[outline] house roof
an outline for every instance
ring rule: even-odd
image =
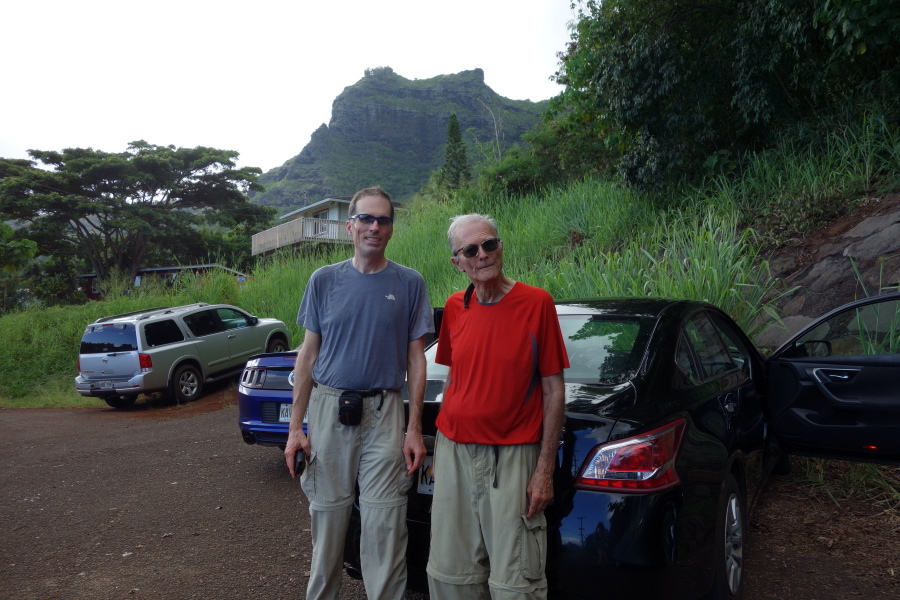
[[[240,276],[247,277],[247,275],[232,269],[216,263],[209,263],[211,264],[189,265],[178,265],[162,267],[150,267],[138,269],[137,274],[142,274],[167,271],[193,270],[197,269],[220,268]],[[86,273],[75,275],[78,277],[96,277],[96,273]]]
[[[282,215],[279,219],[283,220],[299,213],[304,213],[309,211],[314,208],[331,203],[341,203],[349,205],[352,198],[348,197],[327,197],[317,202],[316,202]]]

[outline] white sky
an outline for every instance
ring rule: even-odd
[[[247,0],[31,0],[5,3],[0,24],[0,53],[4,63],[0,96],[0,158],[27,158],[27,149],[51,150],[78,147],[114,152],[124,151],[129,142],[142,139],[152,144],[191,147],[201,145],[240,152],[240,166],[256,166],[268,171],[300,153],[315,129],[330,120],[332,102],[343,90],[363,77],[365,68],[388,66],[406,79],[422,79],[482,67],[487,85],[504,97],[537,101],[555,96],[563,89],[549,80],[570,37],[567,25],[574,17],[569,0],[384,0]]]

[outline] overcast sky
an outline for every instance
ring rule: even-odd
[[[5,3],[0,24],[0,52],[4,63],[0,107],[0,158],[27,158],[27,149],[56,150],[75,146],[113,152],[124,151],[130,141],[143,139],[154,145],[205,146],[240,151],[240,165],[272,169],[300,153],[315,129],[330,120],[332,100],[363,77],[366,68],[388,66],[406,79],[423,79],[482,67],[487,85],[506,98],[540,101],[557,95],[562,88],[549,80],[569,39],[570,0],[388,0],[380,2],[357,0],[252,0],[244,2],[229,0],[32,0]]]

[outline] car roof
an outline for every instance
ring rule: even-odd
[[[99,323],[141,321],[154,318],[165,317],[190,311],[199,308],[221,306],[226,305],[211,305],[207,303],[202,302],[176,307],[158,307],[110,316],[99,318],[93,323]]]
[[[703,307],[710,306],[705,303],[691,300],[643,297],[616,297],[612,298],[572,299],[555,302],[558,315],[590,314],[658,318],[665,312],[674,309],[680,312],[696,307]]]

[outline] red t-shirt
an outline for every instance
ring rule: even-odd
[[[516,282],[510,291],[496,304],[478,304],[474,293],[467,308],[463,307],[463,291],[452,295],[445,305],[435,362],[451,367],[450,379],[436,423],[440,431],[454,442],[506,445],[540,442],[542,434],[543,402],[541,378],[559,373],[570,366],[552,297],[543,289]]]

